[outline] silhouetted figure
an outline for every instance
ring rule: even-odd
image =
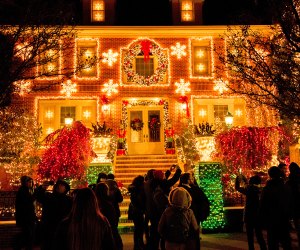
[[[129,219],[133,220],[134,226],[134,250],[143,250],[145,246],[144,244],[143,237],[144,233],[145,217],[145,201],[146,201],[144,189],[144,177],[139,175],[140,176],[135,177],[131,184],[129,185],[128,190],[130,194],[130,201],[131,201],[128,213],[129,213]]]
[[[51,183],[47,182],[37,188],[36,193],[37,197],[37,201],[42,204],[42,216],[41,220],[42,240],[41,249],[44,250],[52,249],[52,246],[55,232],[60,222],[68,215],[71,210],[72,204],[72,198],[66,194],[70,191],[70,187],[68,183],[62,180],[58,180],[53,187],[53,192],[46,191],[48,187]]]
[[[98,183],[95,189],[95,193],[97,198],[100,211],[108,220],[111,226],[112,230],[113,237],[116,244],[116,246],[118,250],[122,250],[123,248],[123,243],[120,235],[118,231],[118,220],[116,212],[114,207],[110,200],[109,195],[109,188],[107,184],[103,182],[99,182],[101,183]]]
[[[35,197],[33,193],[33,179],[28,176],[21,176],[21,186],[18,190],[16,196],[15,204],[16,214],[16,224],[21,230],[20,234],[17,235],[15,249],[22,249],[23,246],[27,250],[33,249],[35,237],[35,231],[37,220],[35,212],[35,207],[34,200],[35,202]]]
[[[297,233],[298,243],[298,247],[300,250],[300,169],[298,164],[294,162],[290,163],[289,168],[290,173],[288,177],[288,179],[286,183],[287,187],[290,189],[292,197],[293,210],[292,214],[292,218],[295,229]]]
[[[100,250],[116,250],[110,225],[106,217],[100,212],[96,196],[90,188],[84,188],[82,189],[78,189],[74,198],[72,209],[68,217],[60,223],[55,235],[54,248],[56,250]]]
[[[201,188],[198,186],[192,173],[188,172],[187,173],[183,173],[180,177],[180,181],[179,186],[183,188],[191,195],[192,199],[191,203],[191,207],[190,207],[194,213],[196,220],[198,225],[205,220],[206,220],[210,213],[210,205],[209,201],[207,197]],[[197,245],[197,249],[200,249],[200,237],[199,237],[196,243]]]
[[[265,242],[262,231],[262,227],[261,222],[259,217],[259,213],[260,197],[262,189],[260,186],[261,182],[261,177],[257,175],[250,177],[248,185],[247,180],[243,175],[239,175],[236,179],[235,184],[235,189],[246,196],[246,202],[244,210],[244,221],[245,223],[249,250],[254,250],[254,233],[255,231],[256,238],[261,250],[267,250],[266,242]],[[247,183],[242,188],[241,183],[243,181]]]
[[[170,206],[164,211],[160,219],[158,226],[158,231],[162,237],[165,241],[165,249],[168,250],[180,249],[185,250],[195,250],[200,248],[196,243],[196,238],[199,238],[199,226],[194,215],[193,211],[189,208],[191,204],[192,199],[190,195],[184,188],[180,187],[176,187],[170,192],[169,197],[169,202]]]
[[[291,199],[291,194],[288,189],[285,185],[283,180],[281,177],[281,171],[277,166],[273,166],[268,170],[268,174],[270,178],[263,189],[261,197],[261,217],[265,226],[267,231],[268,250],[275,250],[279,249],[279,244],[280,242],[284,250],[290,250],[293,248],[291,247],[290,226],[289,220],[291,217],[291,212],[292,208]]]
[[[281,177],[284,181],[285,183],[287,180],[287,164],[286,164],[282,162],[278,164],[278,168],[280,169],[281,173]]]

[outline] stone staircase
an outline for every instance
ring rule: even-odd
[[[145,175],[149,169],[153,169],[165,171],[169,169],[172,164],[177,164],[177,155],[173,155],[144,155],[122,156],[117,156],[115,162],[114,169],[115,177],[116,181],[121,182],[126,189],[131,184],[133,179],[138,175]],[[122,203],[120,204],[121,216],[119,224],[119,228],[120,232],[127,232],[132,231],[133,227],[133,223],[127,219],[127,213],[130,200],[128,195],[123,195],[124,199]]]

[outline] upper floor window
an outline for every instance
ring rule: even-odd
[[[53,49],[55,48],[44,51],[43,50],[39,56],[38,65],[38,75],[41,77],[55,77],[59,75],[60,71],[60,53],[59,49]]]
[[[210,39],[207,39],[203,40],[198,40],[192,41],[192,50],[191,48],[192,54],[192,76],[197,77],[212,77],[212,54],[211,41]]]
[[[104,22],[105,20],[105,1],[103,0],[92,0],[92,12],[91,10],[92,18],[92,22]]]
[[[194,21],[194,1],[192,0],[182,0],[181,3],[181,21],[184,22],[190,22]]]
[[[168,83],[168,78],[169,62],[167,52],[166,50],[161,48],[151,40],[145,39],[133,43],[130,47],[122,50],[122,82],[126,84],[148,85],[162,85]]]
[[[77,40],[77,56],[76,71],[75,73],[78,77],[83,78],[93,78],[98,77],[97,61],[98,47],[97,41],[92,39],[88,40],[82,39],[84,40]]]

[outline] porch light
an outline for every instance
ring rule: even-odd
[[[228,111],[226,115],[225,116],[225,123],[228,128],[231,128],[233,124],[233,118],[234,118],[232,114]]]
[[[65,124],[66,126],[70,126],[73,122],[73,118],[69,117],[66,117],[65,120]]]
[[[103,104],[102,107],[102,112],[107,112],[111,109],[110,108],[109,104]]]

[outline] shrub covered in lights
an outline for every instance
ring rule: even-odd
[[[200,163],[195,166],[195,176],[197,181],[199,185],[207,196],[210,203],[210,214],[208,218],[202,224],[202,228],[203,232],[211,232],[218,231],[224,228],[225,224],[224,216],[224,212],[223,189],[221,179],[221,164],[213,162],[208,162],[206,163]]]
[[[96,184],[97,178],[98,178],[98,174],[102,172],[107,174],[112,173],[112,164],[94,164],[96,165],[91,165],[87,168],[87,172],[86,177],[89,185],[90,184]]]
[[[89,129],[84,126],[81,122],[77,121],[70,127],[65,126],[65,127],[50,134],[47,138],[48,147],[44,153],[42,157],[42,161],[38,164],[38,174],[42,179],[47,178],[54,180],[61,178],[81,179],[85,176],[87,168],[91,160],[95,155],[92,149],[92,145],[90,137],[90,133]]]

